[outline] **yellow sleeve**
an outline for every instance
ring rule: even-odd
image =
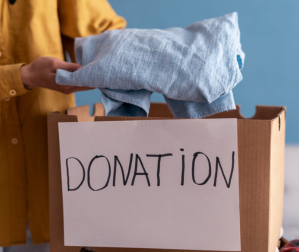
[[[63,35],[73,39],[76,37],[83,37],[98,34],[106,30],[119,29],[125,28],[126,24],[125,19],[117,15],[112,8],[109,3],[105,0],[58,0],[58,11],[62,36]]]
[[[25,64],[21,63],[19,64],[5,65],[1,65],[0,68],[0,100],[1,100],[12,97],[22,95],[29,91],[24,87],[20,74],[20,67]]]

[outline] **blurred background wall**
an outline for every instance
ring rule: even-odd
[[[155,28],[163,29],[171,27],[184,27],[195,22],[205,19],[220,16],[234,11],[238,12],[242,47],[246,55],[244,67],[242,71],[244,80],[233,90],[236,103],[241,105],[241,110],[244,116],[253,116],[256,104],[275,105],[282,105],[287,106],[287,130],[286,139],[287,143],[299,143],[299,65],[298,61],[299,55],[299,0],[264,0],[260,1],[256,0],[245,1],[241,0],[110,0],[109,2],[118,14],[126,18],[128,28],[142,28],[146,29]],[[76,93],[77,105],[90,104],[100,101],[100,90]],[[158,94],[153,94],[152,101],[164,101],[163,97]]]

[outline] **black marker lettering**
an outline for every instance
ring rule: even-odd
[[[181,180],[181,185],[184,185],[184,181],[185,169],[185,155],[182,155],[182,165]],[[179,150],[184,151],[184,149],[182,148]]]
[[[136,175],[142,175],[146,176],[147,181],[148,185],[149,186],[150,186],[150,182],[148,176],[148,174],[145,169],[141,159],[137,153],[136,155],[135,164],[135,168],[133,177],[131,185],[133,186],[134,184],[135,179]],[[138,159],[144,172],[143,173],[139,173],[137,172],[138,164]]]
[[[94,191],[98,191],[103,189],[107,187],[109,182],[111,173],[111,169],[109,161],[105,156],[101,155],[102,156],[95,156],[91,161],[88,168],[88,185],[90,189]],[[106,184],[101,188],[97,189],[92,188],[91,184],[90,183],[90,174],[91,166],[95,159],[99,159],[97,158],[105,158],[107,161],[108,165],[109,173]]]
[[[173,156],[173,154],[171,153],[167,153],[169,154],[162,154],[154,155],[148,154],[145,156],[150,157],[158,157],[157,170],[157,186],[160,186],[160,175],[161,159],[163,157],[169,156]]]
[[[194,183],[198,185],[203,185],[207,183],[211,176],[211,164],[209,159],[204,153],[200,152],[196,152],[195,154],[194,152],[194,155],[192,163],[192,178]],[[205,181],[201,183],[197,183],[195,180],[195,161],[197,157],[200,154],[204,155],[207,159],[209,166],[209,174],[205,180]]]
[[[228,183],[227,180],[221,165],[219,157],[216,157],[216,166],[214,182],[214,186],[216,187],[218,171],[218,165],[219,165],[223,176],[226,184],[227,188],[230,188],[232,177],[234,169],[234,156],[235,152],[233,150],[232,155],[232,165],[229,181]]]
[[[85,179],[85,170],[83,165],[80,160],[74,157],[71,157],[66,159],[67,176],[67,181],[68,191],[74,191],[80,188],[83,183]],[[82,168],[83,172],[83,177],[79,185],[75,188],[71,189],[70,186],[69,179],[70,181],[69,176],[69,169],[68,160],[70,159],[74,159],[78,161]]]
[[[121,169],[123,181],[123,184],[126,185],[130,174],[132,163],[133,157],[133,153],[131,153],[130,157],[130,161],[128,170],[126,178],[124,172],[123,167],[118,158],[118,156],[114,156],[114,169],[113,182],[113,186],[115,186],[116,176],[116,171],[117,163],[118,163]]]
[[[181,185],[184,185],[184,181],[185,169],[185,155],[182,155],[182,165],[181,180]]]

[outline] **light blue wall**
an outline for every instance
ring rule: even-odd
[[[242,113],[246,116],[254,115],[254,106],[258,104],[287,106],[287,143],[299,143],[299,97],[299,65],[298,61],[299,55],[299,0],[293,0],[222,0],[110,0],[111,4],[118,14],[127,18],[128,28],[154,28],[183,27],[200,20],[223,15],[234,11],[238,11],[241,34],[241,43],[246,54],[245,65],[242,71],[244,79],[234,90],[235,100],[242,108]],[[100,91],[77,92],[77,105],[90,104],[100,101]],[[152,101],[163,101],[162,95],[153,94]]]

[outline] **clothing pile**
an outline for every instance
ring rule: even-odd
[[[299,240],[293,240],[289,242],[278,251],[282,252],[299,252]]]
[[[200,118],[224,111],[235,109],[235,105],[232,90],[242,79],[241,70],[244,64],[245,56],[241,48],[237,13],[232,13],[221,17],[210,19],[195,23],[185,28],[172,28],[164,30],[153,29],[149,30],[134,29],[114,30],[107,31],[99,35],[82,38],[76,38],[75,43],[76,62],[84,67],[72,73],[62,70],[57,70],[56,83],[63,85],[84,86],[98,88],[102,91],[102,96],[101,100],[104,106],[106,116],[147,116],[149,111],[151,93],[156,92],[163,95],[174,117],[179,118]]]

